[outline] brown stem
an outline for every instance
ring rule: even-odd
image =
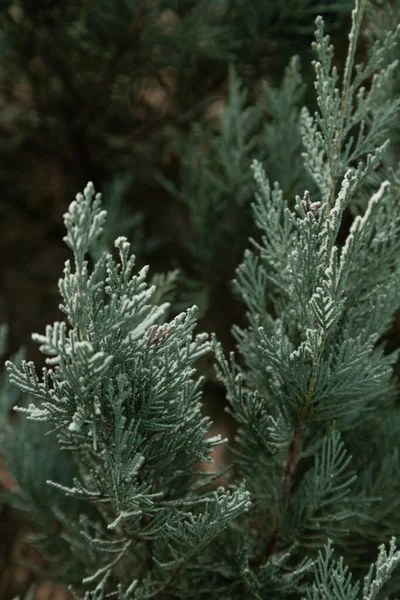
[[[275,515],[274,520],[272,532],[267,548],[264,560],[264,562],[268,562],[267,561],[272,554],[275,548],[277,542],[280,524],[280,515]]]
[[[303,407],[300,413],[297,425],[294,431],[293,439],[289,446],[287,460],[285,469],[281,479],[280,493],[281,501],[278,513],[275,517],[272,532],[265,556],[265,563],[275,549],[278,539],[281,516],[288,496],[291,490],[297,465],[299,451],[301,443],[301,435],[303,428],[305,422],[311,409],[318,375],[318,372],[325,345],[325,340],[323,337],[318,353],[317,359],[313,366],[307,393]]]
[[[277,543],[280,526],[280,522],[281,516],[285,502],[290,492],[292,485],[297,464],[301,438],[301,433],[303,421],[301,419],[297,427],[296,427],[293,439],[289,447],[285,470],[282,476],[281,481],[280,492],[281,502],[278,514],[275,516],[273,526],[272,533],[267,548],[264,560],[265,563],[272,554],[275,549]]]

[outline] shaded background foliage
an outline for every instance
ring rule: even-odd
[[[109,217],[107,239],[125,234],[132,241],[139,266],[149,262],[152,273],[179,268],[182,272],[174,302],[175,311],[196,302],[201,308],[200,329],[215,332],[228,351],[233,348],[230,326],[243,320],[243,310],[232,293],[230,282],[254,227],[249,208],[254,189],[249,167],[252,158],[259,158],[265,165],[270,178],[286,183],[285,195],[290,198],[312,185],[305,171],[293,172],[301,149],[295,116],[303,102],[313,109],[310,60],[315,16],[322,13],[342,63],[347,49],[348,20],[353,3],[349,0],[295,0],[278,2],[238,0],[78,0],[63,2],[46,0],[0,0],[0,146],[1,226],[0,321],[10,324],[9,351],[14,352],[24,343],[29,359],[40,360],[29,338],[32,331],[42,331],[46,323],[59,318],[57,280],[67,255],[63,240],[62,215],[77,192],[91,179],[103,194]],[[0,557],[0,597],[9,598],[18,590],[15,564],[22,527],[8,508],[1,507],[0,530],[5,532]],[[219,421],[225,393],[214,379],[208,383],[208,413]],[[297,64],[289,62],[294,54],[299,55],[304,84],[296,82]],[[386,27],[373,17],[366,32]],[[201,368],[210,375],[207,360]]]
[[[198,279],[199,275],[187,247],[199,245],[199,239],[190,239],[196,226],[193,212],[157,182],[155,175],[160,173],[189,197],[205,169],[200,159],[206,155],[208,171],[215,174],[225,158],[209,151],[221,128],[221,119],[228,100],[229,88],[228,64],[232,63],[248,89],[247,98],[235,112],[255,101],[262,79],[277,85],[292,54],[301,54],[308,69],[315,15],[323,11],[334,35],[340,35],[352,4],[349,0],[320,3],[308,0],[283,3],[232,1],[83,1],[63,3],[46,1],[0,3],[2,65],[0,75],[0,124],[1,146],[0,177],[2,193],[2,255],[9,257],[1,278],[1,318],[11,324],[11,345],[13,349],[49,318],[55,304],[55,276],[64,262],[61,216],[75,194],[90,178],[103,193],[108,204],[114,203],[113,193],[106,189],[122,176],[132,176],[132,182],[121,191],[125,213],[143,212],[143,242],[137,246],[138,261],[149,262],[156,271],[183,265],[190,276]],[[224,262],[215,275],[218,283],[229,280],[239,259],[243,245],[230,257],[227,251],[206,258],[201,277],[208,282],[212,263]],[[229,199],[229,215],[210,210],[196,235],[208,235],[205,225],[222,227],[224,218],[232,233],[243,215],[232,210],[235,203]],[[246,205],[253,195],[247,165],[255,150],[254,145],[244,153],[235,184],[246,197]],[[40,287],[40,297],[20,306],[19,299],[31,298]],[[246,135],[251,142],[259,134],[260,125]],[[159,242],[149,248],[145,240],[155,236]],[[227,294],[217,302],[227,311]],[[215,328],[222,314],[211,320],[211,328]],[[241,236],[246,240],[251,218]],[[269,120],[264,106],[263,121]],[[220,329],[230,329],[225,321]],[[119,224],[127,226],[124,217]]]

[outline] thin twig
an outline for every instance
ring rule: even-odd
[[[277,514],[274,519],[272,533],[265,553],[264,562],[266,562],[272,554],[277,545],[282,513],[292,487],[298,461],[298,457],[301,444],[301,436],[304,425],[307,419],[312,406],[319,369],[325,344],[325,340],[323,338],[320,346],[317,359],[313,366],[310,378],[310,381],[304,404],[300,414],[298,422],[294,432],[293,438],[289,446],[287,459],[285,469],[281,479],[280,494],[281,503]]]

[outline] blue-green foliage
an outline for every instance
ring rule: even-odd
[[[75,466],[68,478],[66,469],[52,470],[50,460],[41,478],[35,479],[34,472],[45,460],[35,450],[23,452],[32,458],[25,469],[17,462],[21,452],[14,456],[9,438],[4,450],[7,463],[24,492],[26,509],[39,512],[42,501],[59,527],[62,545],[67,544],[69,552],[57,547],[57,562],[62,566],[55,569],[54,576],[64,581],[83,582],[92,586],[135,581],[135,597],[157,588],[167,591],[178,576],[201,554],[207,557],[207,547],[236,517],[249,508],[249,494],[241,487],[231,493],[220,488],[199,494],[199,483],[205,484],[213,475],[200,473],[194,478],[196,465],[202,461],[211,462],[211,450],[221,442],[220,436],[206,437],[211,422],[200,414],[201,380],[195,377],[194,362],[210,350],[205,334],[192,335],[196,322],[194,307],[161,325],[169,305],[151,303],[156,289],[146,285],[146,267],[136,274],[127,239],[120,237],[116,241],[118,260],[104,251],[91,267],[86,256],[102,231],[106,215],[100,206],[100,198],[89,183],[83,194],[79,194],[65,215],[66,243],[74,253],[73,265],[68,260],[59,284],[66,321],[47,326],[45,335],[33,334],[48,364],[39,378],[32,362],[22,361],[20,368],[9,361],[10,379],[34,400],[28,406],[18,408],[31,420],[42,423],[42,431],[50,434],[49,443],[56,441]],[[34,426],[29,434],[25,425],[19,435],[29,443],[41,446]],[[45,521],[40,541],[50,550],[53,533]],[[57,499],[66,496],[72,498],[73,521]],[[53,454],[44,444],[39,451]]]
[[[333,552],[330,541],[326,546],[323,552],[319,552],[315,570],[316,576],[316,580],[312,587],[307,590],[307,600],[335,600],[338,598],[345,600],[355,600],[361,596],[359,594],[360,586],[358,582],[352,583],[352,576],[347,567],[343,563],[342,558],[337,561],[332,560]],[[400,564],[400,553],[395,546],[395,539],[391,538],[389,552],[386,552],[384,545],[380,546],[378,558],[375,565],[371,565],[368,575],[364,579],[364,584],[362,590],[362,596],[363,600],[371,600],[377,596],[395,568]]]
[[[256,194],[254,217],[262,239],[252,241],[236,274],[235,288],[247,309],[248,327],[234,329],[241,360],[225,358],[221,344],[213,338],[218,377],[224,382],[238,432],[232,445],[233,467],[223,474],[225,487],[212,487],[218,474],[198,471],[198,462],[212,462],[211,451],[222,443],[220,436],[208,437],[210,421],[201,414],[202,380],[196,377],[196,361],[211,349],[205,334],[195,334],[195,306],[167,321],[169,306],[162,297],[173,288],[175,274],[155,279],[162,291],[146,284],[147,267],[137,273],[126,237],[116,239],[117,259],[97,243],[107,217],[91,183],[65,213],[66,241],[73,254],[59,283],[65,321],[48,325],[44,335],[33,334],[48,362],[39,378],[33,362],[7,363],[11,381],[30,397],[28,405],[17,408],[28,417],[19,428],[19,446],[7,426],[3,428],[2,453],[19,486],[10,501],[35,516],[40,531],[35,540],[51,564],[53,578],[74,584],[74,596],[86,600],[164,598],[279,600],[374,600],[398,591],[400,554],[391,535],[399,531],[400,478],[398,386],[392,374],[399,354],[386,347],[385,335],[400,304],[400,173],[386,168],[388,130],[398,116],[399,101],[390,91],[396,64],[391,59],[399,28],[373,45],[368,65],[353,65],[366,2],[356,0],[342,85],[333,62],[333,50],[318,17],[314,49],[318,113],[296,109],[303,89],[296,58],[291,62],[281,89],[264,88],[265,105],[273,119],[262,126],[262,110],[247,105],[243,86],[231,69],[231,94],[220,131],[210,145],[218,170],[211,172],[207,153],[200,172],[187,171],[188,188],[200,195],[180,195],[197,216],[199,236],[212,213],[216,224],[228,208],[228,197],[237,206],[245,206],[251,196],[249,153],[259,154],[252,164]],[[206,266],[212,258],[205,238],[198,255]],[[283,177],[293,163],[291,179],[270,185],[277,175]],[[294,193],[306,181],[304,165],[308,171],[311,190]],[[217,243],[222,228],[210,232],[210,244]],[[287,154],[276,138],[291,139]],[[349,225],[346,215],[359,212]],[[333,542],[341,558],[333,557]]]
[[[219,344],[215,342],[219,378],[226,384],[231,412],[239,426],[233,449],[237,475],[245,477],[252,496],[255,528],[264,525],[250,547],[256,562],[273,560],[276,553],[294,547],[293,556],[311,555],[330,537],[345,554],[345,560],[356,568],[364,568],[371,558],[371,542],[381,543],[400,528],[397,507],[400,482],[397,474],[400,466],[396,438],[400,431],[400,422],[397,407],[398,388],[392,375],[399,351],[388,352],[383,339],[400,305],[399,241],[400,237],[400,191],[397,173],[389,172],[383,182],[381,166],[390,126],[397,115],[399,100],[390,94],[390,83],[396,64],[384,65],[399,32],[388,32],[384,41],[375,43],[369,64],[354,67],[354,57],[365,1],[354,8],[348,55],[342,85],[333,63],[333,50],[323,32],[323,21],[317,18],[316,45],[316,87],[319,110],[312,118],[305,108],[301,114],[305,164],[319,189],[297,196],[292,210],[278,182],[271,185],[259,161],[252,163],[257,189],[254,215],[262,240],[254,240],[236,274],[235,287],[246,307],[249,325],[246,329],[234,328],[242,361],[226,360]],[[375,181],[376,185],[363,213],[356,216],[350,228],[344,224],[344,214]],[[334,596],[328,583],[311,597],[360,597],[343,591]],[[359,86],[370,75],[373,80],[368,92]],[[375,597],[373,592],[365,592],[364,598]]]

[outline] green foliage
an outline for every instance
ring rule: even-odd
[[[396,22],[400,7],[398,0],[391,1],[383,0],[382,2],[376,3],[367,3],[368,19],[368,27],[367,34],[371,50],[377,42],[383,44],[387,35],[387,31],[391,29],[392,24]],[[400,136],[400,120],[397,114],[397,118],[393,120],[390,133],[391,142],[387,158],[387,162],[391,167],[395,168],[398,161]],[[400,80],[399,71],[397,68],[393,75],[393,80],[392,93],[394,97],[399,97],[400,89]],[[390,59],[394,61],[398,61],[400,57],[400,49],[398,44],[392,47],[390,55]]]
[[[302,122],[305,164],[318,186],[323,202],[327,197],[328,210],[332,209],[338,184],[350,166],[357,165],[368,157],[364,175],[370,175],[380,163],[387,141],[389,128],[398,115],[399,101],[397,97],[392,95],[393,74],[397,65],[397,61],[386,64],[400,34],[400,26],[387,32],[384,39],[376,40],[371,50],[367,66],[362,63],[354,65],[357,42],[364,12],[367,4],[367,0],[359,0],[353,12],[353,22],[349,37],[349,46],[341,89],[337,88],[338,76],[336,67],[332,65],[334,51],[328,36],[324,36],[322,18],[317,19],[316,41],[313,45],[319,59],[314,62],[316,77],[315,85],[319,110],[312,118],[307,108],[303,109]],[[366,83],[372,76],[372,82],[367,90]]]
[[[386,344],[386,335],[400,304],[400,171],[388,167],[395,162],[388,152],[389,131],[398,118],[399,101],[393,91],[397,63],[393,59],[400,27],[374,37],[366,64],[354,64],[367,1],[355,1],[343,78],[333,64],[334,54],[321,17],[316,18],[315,67],[316,113],[298,107],[305,94],[297,57],[291,61],[280,86],[266,84],[257,96],[231,66],[228,98],[218,130],[196,123],[188,140],[181,139],[181,187],[162,181],[189,212],[192,230],[186,241],[197,277],[211,288],[227,269],[223,256],[229,247],[231,258],[242,252],[250,225],[245,221],[255,188],[254,220],[262,239],[252,239],[233,284],[247,311],[247,326],[233,328],[241,358],[227,357],[215,335],[210,345],[206,334],[196,334],[196,306],[169,317],[177,274],[156,275],[149,287],[146,266],[137,272],[127,237],[118,236],[111,252],[110,241],[117,229],[113,222],[106,230],[106,213],[90,182],[65,213],[66,243],[73,254],[59,282],[64,319],[33,335],[47,361],[40,377],[33,361],[6,362],[11,382],[28,396],[16,409],[20,414],[15,425],[2,423],[1,451],[18,487],[4,498],[28,515],[37,529],[29,540],[40,549],[47,562],[42,570],[54,580],[71,584],[75,599],[130,598],[260,600],[389,599],[400,590],[399,555],[393,536],[400,528],[398,505],[400,490],[398,384],[393,374],[400,352]],[[211,420],[202,414],[203,382],[196,366],[212,347],[215,351],[217,376],[223,382],[237,431],[230,448],[233,462],[221,474],[200,469],[201,463],[213,463],[212,452],[224,443],[219,435],[210,437]],[[186,15],[175,27],[175,38],[164,55],[170,60],[187,61],[188,36],[201,11],[196,2],[173,4]],[[235,24],[257,34],[255,12],[240,2],[214,4],[207,18],[218,21],[219,9],[226,19],[226,31]],[[147,7],[120,2],[115,18],[106,2],[99,3],[106,16],[115,20],[115,36],[120,36],[125,13],[136,22],[147,18]],[[258,14],[273,23],[281,17],[300,36],[304,26],[279,5],[265,6]],[[315,3],[298,0],[296,16],[315,12]],[[158,49],[153,57],[159,68],[164,58]],[[15,401],[5,399],[5,416]],[[125,183],[116,179],[117,197]],[[348,3],[335,2],[330,7],[336,10]]]
[[[204,281],[212,284],[212,278],[221,277],[226,270],[226,265],[215,262],[215,257],[221,253],[230,263],[242,249],[244,233],[247,233],[249,226],[248,218],[241,227],[240,220],[247,215],[245,210],[251,199],[253,190],[252,177],[249,169],[250,157],[259,152],[260,140],[261,111],[259,107],[248,105],[247,99],[248,93],[232,66],[230,72],[228,101],[221,117],[220,130],[213,132],[207,127],[196,125],[190,137],[182,140],[180,152],[181,161],[180,186],[179,190],[162,178],[164,185],[186,205],[189,213],[191,229],[186,235],[186,244],[196,266],[200,277]],[[231,248],[230,257],[224,252],[227,246]]]
[[[370,181],[370,175],[381,163],[389,127],[397,114],[398,100],[387,90],[395,65],[383,66],[386,55],[392,50],[396,33],[388,32],[384,44],[376,43],[368,65],[352,67],[364,4],[356,3],[343,82],[339,92],[337,71],[331,65],[333,51],[323,33],[321,18],[317,19],[316,44],[316,87],[319,110],[312,118],[304,109],[302,115],[305,164],[319,187],[313,195],[306,191],[291,210],[278,183],[271,186],[259,161],[253,163],[257,191],[254,211],[256,223],[262,233],[261,241],[254,241],[237,272],[235,287],[247,309],[248,329],[235,328],[242,363],[225,359],[220,345],[215,341],[219,378],[225,383],[230,403],[229,411],[239,425],[234,452],[236,474],[245,478],[253,499],[252,513],[255,525],[262,521],[263,529],[252,548],[257,560],[273,560],[275,553],[294,546],[298,559],[322,545],[328,536],[345,552],[346,560],[360,571],[371,559],[371,541],[381,542],[400,526],[396,507],[399,479],[395,472],[399,465],[395,439],[400,427],[396,402],[399,391],[392,374],[399,353],[385,348],[384,337],[399,306],[400,289],[398,244],[400,237],[399,185],[395,173],[381,183],[382,172],[377,171],[378,190],[371,195],[363,215],[357,215],[347,233],[344,227],[344,213]],[[368,92],[361,91],[354,109],[354,93],[367,76],[374,76]],[[347,137],[354,126],[358,135]],[[378,64],[380,71],[373,75]]]
[[[19,434],[28,446],[21,445],[9,431],[2,443],[5,460],[23,492],[15,494],[17,505],[33,513],[42,529],[37,541],[54,566],[52,576],[61,581],[113,586],[120,581],[137,581],[135,593],[138,598],[158,589],[166,593],[183,575],[200,553],[204,560],[213,561],[213,553],[207,557],[209,545],[236,517],[249,508],[249,496],[242,486],[231,492],[221,489],[198,492],[212,478],[212,474],[196,473],[195,468],[200,461],[211,462],[211,450],[222,442],[220,436],[206,437],[211,422],[200,414],[201,379],[194,379],[194,362],[210,349],[204,333],[193,336],[195,309],[189,309],[169,322],[162,323],[169,305],[151,303],[156,290],[145,283],[147,267],[134,274],[134,261],[127,238],[119,237],[115,243],[119,256],[118,260],[104,251],[90,269],[86,256],[103,230],[106,213],[100,206],[100,195],[95,195],[92,184],[88,184],[83,194],[78,194],[64,217],[67,233],[64,239],[74,256],[74,262],[67,261],[59,287],[66,321],[47,326],[45,335],[34,334],[48,365],[39,379],[32,362],[22,361],[20,368],[9,361],[10,380],[34,400],[26,407],[17,408],[31,420],[47,424],[48,445],[35,427],[19,426]],[[56,442],[62,455],[50,449]],[[54,542],[55,525],[60,532]],[[27,466],[21,459],[30,456]],[[38,468],[42,477],[34,477]]]
[[[360,587],[358,583],[352,584],[351,579],[351,575],[341,559],[338,561],[331,560],[333,552],[329,541],[325,548],[324,553],[320,552],[316,566],[316,582],[311,589],[307,589],[307,600],[334,600],[338,598],[345,600],[354,600],[359,597],[359,589]],[[362,595],[363,600],[372,600],[377,597],[384,584],[388,581],[392,572],[400,563],[400,553],[395,546],[395,538],[391,539],[389,552],[386,552],[384,545],[380,546],[378,558],[375,565],[371,565],[368,575],[365,577]]]

